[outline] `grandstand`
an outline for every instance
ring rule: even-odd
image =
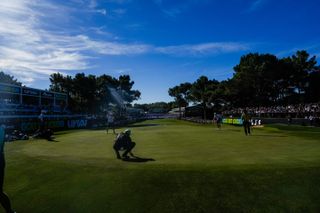
[[[27,87],[8,84],[0,83],[0,111],[1,115],[27,115],[38,114],[42,110],[48,111],[50,113],[65,113],[68,103],[68,99],[66,94],[62,93],[52,92],[45,90],[41,90]]]
[[[67,94],[63,93],[54,92],[27,87],[4,83],[0,83],[0,123],[5,124],[8,132],[15,130],[20,130],[24,132],[33,132],[39,128],[39,116],[42,111],[44,113],[43,117],[45,118],[46,128],[58,130],[59,129],[66,129],[85,128],[90,127],[95,128],[105,125],[105,119],[104,115],[94,115],[85,113],[79,114],[75,114],[68,110],[68,98]],[[126,115],[126,120],[117,120],[117,125],[121,125],[122,123],[131,122],[142,119],[145,115],[143,110],[132,108],[125,108],[123,113]]]
[[[45,112],[45,116],[47,121],[48,127],[53,128],[64,128],[67,126],[76,126],[75,123],[80,125],[84,123],[78,122],[79,116],[70,115],[67,109],[68,103],[68,98],[67,94],[54,92],[27,87],[3,83],[0,83],[0,123],[6,125],[8,129],[18,129],[24,131],[35,131],[38,127],[38,117],[41,112]]]

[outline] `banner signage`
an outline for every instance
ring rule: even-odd
[[[60,94],[56,93],[54,95],[56,100],[66,100],[67,98],[68,97],[64,94]]]
[[[68,128],[72,129],[77,128],[83,128],[87,127],[87,120],[82,119],[80,120],[69,120],[67,123]]]
[[[223,121],[224,124],[240,125],[243,125],[243,123],[242,119],[236,118],[224,118]],[[251,119],[250,121],[252,126],[258,126],[262,125],[262,123],[260,119]]]
[[[242,119],[234,118],[225,118],[221,121],[225,124],[229,124],[238,125],[242,125],[243,123]]]
[[[77,120],[55,120],[47,121],[45,126],[51,129],[62,129],[64,128],[71,129],[86,128],[88,123],[86,119],[81,119]],[[20,125],[22,131],[34,131],[38,129],[39,127],[39,122],[37,121],[27,121],[25,122],[21,122]]]
[[[46,98],[53,98],[54,97],[54,93],[45,91],[42,91],[41,93],[41,97]]]
[[[40,91],[35,89],[27,88],[23,88],[22,91],[23,95],[35,96],[39,96],[40,95]]]

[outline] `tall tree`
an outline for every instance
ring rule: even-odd
[[[320,68],[319,66],[316,70],[309,74],[308,80],[308,84],[306,90],[306,100],[309,102],[319,102],[320,100]]]
[[[111,76],[107,75],[103,74],[105,75],[98,76],[97,79],[97,94],[96,92],[97,98],[97,105],[100,106],[100,111],[102,111],[108,107],[110,103],[113,103],[114,101],[109,88],[117,88],[119,84],[118,80],[115,78]]]
[[[192,85],[190,96],[191,100],[196,103],[201,103],[203,111],[203,119],[207,120],[206,119],[207,117],[206,113],[207,109],[207,105],[211,103],[213,101],[214,93],[217,88],[219,84],[220,83],[216,80],[210,80],[205,76],[200,76]]]
[[[301,94],[305,93],[306,89],[308,85],[308,75],[318,68],[316,66],[317,62],[316,60],[316,56],[314,56],[310,58],[310,55],[304,50],[301,51],[297,51],[296,54],[291,57],[292,69],[293,67],[290,77],[289,77],[293,85],[292,85],[297,91],[301,99]]]
[[[129,75],[121,75],[118,80],[119,84],[119,87],[121,95],[123,99],[127,104],[133,102],[131,101],[137,100],[139,99],[141,95],[140,91],[136,90],[132,90],[133,84],[134,86],[134,81],[131,81],[131,79]]]
[[[130,78],[130,76],[120,76],[119,79],[106,75],[102,75],[97,77],[93,75],[87,75],[87,76],[83,73],[77,73],[73,78],[70,76],[64,76],[58,73],[55,73],[50,76],[50,83],[51,81],[50,89],[53,91],[67,93],[69,96],[69,102],[74,112],[89,113],[97,114],[98,113],[102,113],[108,106],[111,103],[117,104],[117,101],[110,91],[112,90],[128,104],[130,104],[133,100],[137,100],[140,96],[140,92],[137,90],[132,90],[134,83]]]
[[[241,97],[240,104],[241,106],[249,105],[264,105],[268,104],[273,101],[274,101],[276,94],[275,95],[276,90],[273,83],[275,80],[275,73],[277,73],[277,69],[278,61],[277,57],[273,55],[266,54],[251,53],[241,57],[239,64],[234,67],[235,74],[233,78],[238,88],[238,96]]]
[[[79,103],[76,107],[76,111],[79,112],[95,113],[95,109],[96,105],[95,101],[96,93],[96,80],[95,76],[91,75],[85,76],[85,74],[83,73],[77,73],[73,79],[73,97],[76,102]]]
[[[61,75],[63,74],[58,73],[55,73],[51,74],[49,79],[51,84],[50,83],[49,90],[51,91],[63,93],[66,93],[68,97],[68,108],[73,110],[74,112],[77,107],[77,104],[75,100],[74,100],[73,81],[72,77],[68,75],[66,76]]]
[[[4,71],[0,71],[0,83],[4,83],[17,85],[20,86],[23,84],[20,82],[12,76],[3,72]]]
[[[154,113],[152,112],[161,113],[166,113],[170,111],[171,109],[171,105],[170,103],[162,102],[154,102],[156,103],[142,104],[134,104],[134,108],[141,109],[142,109],[146,112],[149,112]]]
[[[290,79],[293,67],[291,62],[291,58],[290,57],[286,57],[279,60],[278,69],[277,68],[278,72],[274,74],[276,75],[276,80],[273,82],[275,86],[277,93],[276,101],[280,104],[288,104],[289,102],[290,97],[294,94],[294,89],[293,84]]]
[[[234,74],[232,78],[225,81],[212,83],[207,77],[201,76],[193,85],[191,91],[191,97],[193,102],[197,102],[202,104],[204,109],[211,100],[222,99],[237,107],[250,106],[262,106],[278,104],[283,104],[300,103],[305,101],[309,102],[320,101],[319,95],[320,69],[317,65],[316,56],[311,57],[307,52],[303,51],[297,51],[295,55],[279,59],[275,56],[271,54],[266,54],[250,53],[242,56],[239,63],[234,68]],[[181,99],[177,90],[178,86],[172,88],[171,94],[177,100]]]
[[[186,107],[190,98],[190,94],[192,86],[192,84],[187,82],[171,88],[170,87],[168,92],[171,97],[174,97],[175,101],[178,106],[179,110],[179,117],[181,120],[182,114],[181,109],[182,107]]]

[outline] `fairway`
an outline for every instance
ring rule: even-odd
[[[130,162],[117,160],[112,149],[114,135],[107,134],[105,130],[76,130],[56,133],[54,143],[43,140],[30,140],[26,142],[18,141],[6,144],[5,151],[7,164],[4,188],[11,199],[14,209],[18,212],[126,212],[134,213],[165,212],[287,212],[320,212],[320,128],[277,125],[254,129],[252,136],[245,136],[241,127],[223,126],[220,131],[211,125],[202,125],[176,120],[151,120],[129,126],[132,131],[132,139],[138,144],[133,151],[138,157],[155,160],[144,162]]]

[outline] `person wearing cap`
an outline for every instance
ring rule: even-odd
[[[7,213],[11,213],[15,212],[11,209],[11,204],[9,199],[7,195],[3,192],[3,187],[4,177],[5,167],[4,148],[4,138],[5,136],[4,125],[0,126],[0,202],[3,207]]]
[[[125,131],[117,135],[113,148],[115,150],[117,158],[120,159],[121,159],[119,151],[124,149],[124,153],[122,154],[122,158],[128,158],[128,154],[130,154],[133,158],[134,156],[131,151],[134,147],[135,147],[136,143],[132,141],[130,135],[131,135],[131,131],[130,129],[126,129]]]

